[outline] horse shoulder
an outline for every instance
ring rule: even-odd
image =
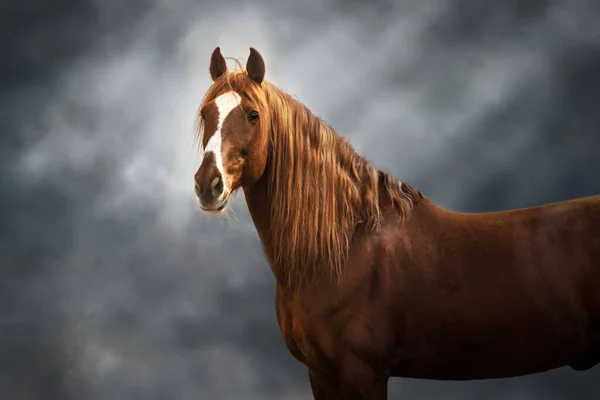
[[[343,362],[341,355],[351,354],[368,364],[374,363],[383,365],[387,363],[391,364],[393,355],[390,351],[393,347],[395,339],[396,311],[395,297],[399,288],[400,278],[397,267],[398,259],[403,257],[402,251],[398,251],[398,244],[405,240],[402,231],[392,224],[383,224],[375,230],[365,229],[359,230],[353,239],[350,252],[340,282],[332,285],[325,284],[314,289],[310,296],[306,296],[308,313],[305,327],[310,336],[310,341],[316,348],[318,355],[332,365],[338,365]]]

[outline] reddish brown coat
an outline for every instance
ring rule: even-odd
[[[214,99],[232,89],[242,96],[242,103],[223,124],[223,163],[232,191],[242,187],[252,218],[277,281],[276,314],[286,345],[293,356],[308,367],[309,377],[315,399],[386,399],[388,377],[464,380],[510,377],[540,372],[568,365],[577,370],[588,369],[600,362],[600,196],[504,212],[473,214],[451,212],[435,205],[415,189],[374,168],[327,125],[296,100],[264,80],[265,68],[261,55],[252,48],[245,70],[229,72],[218,47],[212,55],[210,71],[214,81],[202,104],[203,115],[199,124],[204,146],[215,128]],[[215,162],[203,161],[195,177],[197,186],[208,185],[206,180],[215,175]],[[251,111],[259,114],[257,122],[249,118]],[[222,205],[229,201],[229,193],[223,193]]]

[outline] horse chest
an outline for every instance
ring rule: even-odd
[[[276,309],[277,317],[284,341],[288,350],[292,355],[296,359],[312,369],[323,369],[324,366],[330,363],[335,346],[335,341],[331,335],[332,330],[328,327],[326,322],[319,323],[317,319],[311,318],[306,309],[295,303],[286,301],[278,296],[276,304]]]
[[[275,308],[277,320],[286,346],[288,350],[294,358],[301,362],[306,364],[306,357],[301,348],[301,336],[298,324],[294,318],[290,305],[289,300],[282,290],[277,286],[276,293],[276,297]]]

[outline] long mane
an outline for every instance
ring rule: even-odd
[[[387,196],[391,203],[398,211],[399,222],[408,218],[415,204],[423,195],[418,191],[370,165],[366,159],[355,152],[351,145],[301,103],[271,83],[264,81],[260,86],[253,83],[243,69],[224,75],[211,86],[203,99],[203,103],[210,101],[226,91],[233,90],[251,99],[258,105],[265,134],[271,139],[266,171],[268,182],[268,197],[270,213],[270,247],[272,254],[267,254],[278,280],[283,284],[298,286],[327,275],[332,278],[339,279],[343,271],[351,241],[358,225],[363,224],[369,228],[377,227],[382,213],[380,201],[382,195]],[[197,134],[201,134],[202,128],[197,124]]]

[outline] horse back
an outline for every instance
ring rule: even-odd
[[[554,368],[566,364],[587,350],[600,336],[600,196],[585,198],[503,212],[472,214],[449,212],[425,199],[415,208],[410,220],[396,225],[389,223],[382,229],[378,240],[386,244],[381,249],[389,249],[391,240],[396,243],[386,261],[371,267],[389,269],[387,276],[394,276],[387,288],[387,301],[395,304],[396,338],[401,343],[398,358],[412,367],[401,374],[441,379],[472,379],[478,376],[506,377]],[[452,365],[463,365],[463,369],[451,369]]]

